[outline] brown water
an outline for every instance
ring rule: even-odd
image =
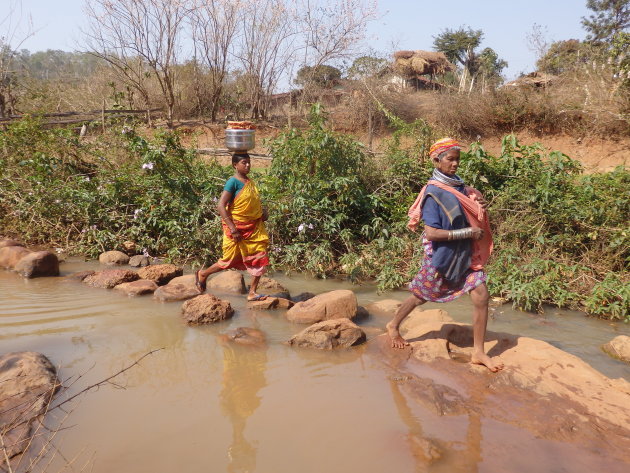
[[[602,464],[599,456],[580,453],[571,445],[539,439],[523,430],[474,415],[444,417],[435,415],[408,398],[401,386],[403,380],[362,347],[335,353],[293,349],[282,343],[304,327],[287,323],[281,311],[248,312],[242,297],[220,295],[230,300],[237,313],[231,321],[207,327],[187,327],[179,319],[180,303],[157,303],[149,297],[132,298],[60,278],[24,280],[12,273],[0,271],[0,353],[25,350],[43,352],[59,369],[60,376],[72,385],[65,397],[109,376],[153,349],[163,348],[109,384],[78,398],[54,442],[61,454],[54,458],[50,471],[59,471],[68,461],[73,465],[65,471],[79,471],[87,463],[87,471],[102,472],[358,472],[398,472],[544,471],[597,471]],[[543,339],[586,360],[608,376],[630,378],[630,367],[603,354],[598,346],[621,333],[630,334],[630,326],[586,318],[582,314],[551,310],[543,317],[498,307],[488,329],[511,332]],[[362,305],[381,298],[405,298],[406,292],[377,295],[372,286],[353,286],[345,282],[314,280],[304,277],[275,275],[293,294],[347,288],[355,291]],[[258,349],[221,343],[219,335],[240,325],[263,329],[269,340],[266,348]],[[430,465],[417,448],[417,440],[428,437],[440,441],[441,458]],[[456,320],[470,322],[470,306],[467,298],[443,306]],[[99,266],[74,260],[62,264],[63,274]],[[385,323],[381,318],[364,321],[372,338]],[[51,423],[62,421],[58,412]]]

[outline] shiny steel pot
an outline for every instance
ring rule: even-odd
[[[233,129],[225,129],[225,143],[227,148],[232,151],[246,151],[255,148],[255,130]]]

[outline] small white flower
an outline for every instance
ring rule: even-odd
[[[86,182],[89,182],[90,181],[90,177],[89,176],[85,176],[85,178],[84,178]]]
[[[212,200],[212,202],[216,203],[218,202],[218,198],[216,197],[215,196]]]
[[[308,225],[308,228],[312,230],[314,227],[312,223]]]
[[[145,163],[142,165],[142,169],[145,169],[152,170],[154,166],[154,163],[152,162],[148,162],[150,163]]]
[[[93,225],[90,227],[92,230],[96,230],[97,229],[97,225]]]
[[[298,232],[303,232],[305,227],[305,225],[304,224],[300,224],[297,229]]]
[[[55,202],[57,204],[61,203],[61,200],[60,199],[56,199]]]
[[[57,253],[61,253],[63,252],[63,248],[55,248],[55,250]]]
[[[149,256],[149,253],[147,248],[143,248],[142,250],[142,254],[147,257]]]
[[[143,211],[142,209],[136,209],[134,212],[134,219],[137,219]]]

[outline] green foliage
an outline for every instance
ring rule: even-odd
[[[119,248],[125,240],[132,240],[152,254],[159,254],[178,259],[219,254],[220,220],[214,208],[225,179],[233,171],[196,161],[194,155],[182,148],[175,134],[158,133],[153,140],[146,140],[127,128],[90,145],[81,143],[67,130],[43,130],[36,119],[16,122],[0,133],[0,165],[2,169],[0,203],[2,226],[32,242],[69,246],[92,257],[105,250]]]
[[[232,168],[205,163],[181,146],[176,135],[162,132],[147,140],[126,127],[91,143],[78,140],[68,129],[43,130],[37,117],[14,122],[0,132],[0,228],[31,243],[61,246],[92,257],[104,250],[120,248],[125,240],[132,240],[150,253],[180,261],[214,259],[220,255],[221,229],[215,206],[225,181],[233,172]],[[501,156],[492,156],[476,143],[463,155],[459,172],[466,182],[482,191],[489,202],[496,250],[487,268],[491,294],[503,296],[525,310],[540,310],[546,304],[581,309],[598,316],[628,320],[630,303],[630,231],[626,228],[630,215],[630,173],[623,167],[607,173],[583,175],[580,164],[559,152],[546,153],[541,146],[522,146],[514,136],[505,136]],[[287,129],[269,144],[274,157],[269,173],[253,176],[270,211],[271,263],[286,270],[306,271],[323,277],[342,274],[354,281],[374,279],[381,290],[401,287],[414,276],[422,257],[420,235],[406,231],[407,210],[431,173],[430,161],[418,159],[437,136],[425,122],[405,123],[388,113],[395,132],[383,155],[372,159],[357,141],[327,128],[325,112],[316,104],[312,109],[308,129]]]
[[[538,70],[544,72],[552,74],[559,75],[574,69],[580,65],[582,65],[589,61],[588,46],[578,40],[573,39],[559,41],[553,42],[545,54],[537,61],[536,65]]]
[[[589,34],[587,38],[589,41],[597,43],[600,42],[610,43],[613,37],[617,34],[626,30],[630,27],[630,0],[587,0],[586,6],[594,12],[587,18],[582,17],[582,24]]]
[[[314,85],[326,88],[330,88],[337,84],[341,78],[341,71],[333,66],[325,65],[319,65],[314,67],[310,66],[303,66],[297,73],[295,83],[304,87]]]
[[[351,66],[348,70],[348,78],[357,80],[370,78],[378,76],[386,71],[389,66],[389,62],[386,58],[371,56],[361,56],[354,60]]]

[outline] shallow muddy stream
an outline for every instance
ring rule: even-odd
[[[367,345],[331,353],[291,348],[283,343],[304,327],[287,322],[282,311],[248,311],[243,297],[216,294],[230,301],[237,312],[230,321],[206,327],[187,327],[179,318],[181,303],[157,303],[149,296],[133,298],[61,278],[22,279],[13,273],[0,271],[0,353],[28,350],[44,353],[58,368],[60,377],[73,386],[61,396],[68,396],[121,370],[151,350],[160,349],[108,384],[81,396],[72,403],[65,421],[59,411],[49,422],[63,425],[54,442],[59,452],[48,471],[60,471],[65,463],[72,463],[68,471],[106,472],[319,472],[410,472],[601,471],[602,458],[565,443],[540,439],[524,430],[477,416],[437,416],[411,401],[399,387],[400,375],[384,365]],[[585,317],[581,314],[551,309],[543,316],[521,313],[504,306],[494,309],[488,330],[510,332],[541,339],[582,358],[608,377],[630,379],[630,366],[607,357],[598,346],[619,334],[630,334],[630,326]],[[405,291],[378,295],[371,285],[355,286],[345,282],[314,280],[298,275],[275,275],[293,294],[348,288],[356,292],[360,306],[382,298],[403,299]],[[264,349],[221,343],[220,333],[241,326],[256,327],[267,333],[268,344]],[[444,308],[457,321],[470,323],[470,303],[467,297],[447,305],[430,304],[426,308]],[[440,458],[430,462],[413,445],[426,436],[441,440]],[[96,269],[98,264],[71,259],[62,265],[62,275],[85,269]],[[361,322],[373,339],[387,321],[376,316]],[[615,462],[607,471],[624,471],[623,466]]]

